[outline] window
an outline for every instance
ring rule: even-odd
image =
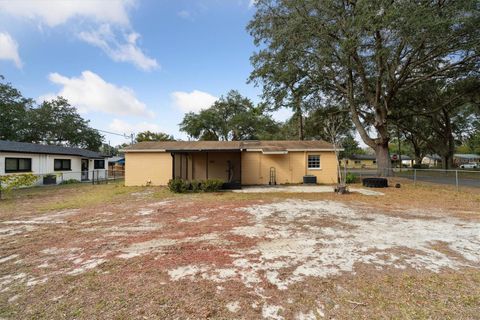
[[[71,170],[71,160],[69,159],[54,159],[54,170],[57,171],[62,171]]]
[[[355,160],[354,163],[357,164],[361,164],[361,160]]]
[[[105,169],[105,160],[94,160],[94,169]]]
[[[32,159],[30,158],[5,158],[5,172],[7,173],[20,172],[31,172],[31,163]]]
[[[373,160],[373,164],[376,164],[378,162],[375,160]]]
[[[308,169],[320,169],[320,155],[308,155]]]

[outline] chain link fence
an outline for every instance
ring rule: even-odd
[[[36,178],[35,183],[31,186],[49,186],[70,184],[79,183],[101,184],[120,180],[123,180],[125,176],[125,171],[113,170],[91,170],[89,171],[65,171],[63,172],[43,174],[33,174]]]
[[[447,170],[441,169],[426,169],[404,168],[396,168],[388,170],[376,169],[364,169],[342,168],[342,174],[353,175],[360,179],[369,177],[390,176],[401,178],[409,179],[415,184],[419,182],[424,182],[445,185],[455,186],[457,190],[461,187],[476,188],[480,188],[480,170],[454,169]]]

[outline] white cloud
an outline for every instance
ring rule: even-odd
[[[182,10],[177,13],[178,16],[184,19],[188,19],[187,20],[192,18],[192,16],[190,12],[186,10]]]
[[[172,93],[171,96],[173,100],[175,106],[179,108],[186,113],[191,111],[196,112],[210,107],[218,98],[208,93],[196,90],[193,90],[191,93],[178,91]]]
[[[115,118],[109,125],[109,129],[114,132],[131,134],[129,133],[137,133],[145,131],[159,132],[162,131],[159,125],[153,123],[145,122],[145,121],[134,124],[129,123],[120,119]]]
[[[113,60],[117,62],[128,62],[132,63],[142,70],[152,70],[159,67],[156,60],[147,56],[137,44],[140,35],[133,30],[128,16],[128,10],[137,2],[133,0],[51,0],[47,1],[33,0],[18,0],[14,1],[0,1],[0,11],[15,17],[29,19],[52,28],[65,24],[75,18],[75,32],[81,40],[100,48]],[[83,30],[99,30],[91,32],[86,31],[78,32],[79,27]]]
[[[102,23],[112,23],[118,25],[128,26],[130,24],[127,12],[129,7],[133,5],[135,1],[127,0],[82,0],[78,1],[68,0],[51,0],[47,1],[33,0],[16,0],[14,1],[0,1],[0,10],[13,16],[25,18],[41,22],[51,27],[54,27],[65,23],[72,18],[87,18]]]
[[[48,100],[55,96],[61,96],[67,99],[72,105],[77,107],[79,111],[84,113],[91,112],[101,112],[118,115],[124,115],[150,117],[154,116],[153,112],[149,111],[144,103],[143,103],[136,98],[134,92],[129,88],[123,87],[119,87],[111,83],[107,82],[98,75],[90,71],[84,71],[79,78],[69,78],[56,73],[49,74],[49,80],[54,83],[62,86],[61,90],[55,94],[48,94],[41,97],[37,100]]]
[[[139,68],[146,71],[152,70],[158,68],[159,65],[155,59],[147,57],[137,45],[137,41],[140,36],[138,33],[132,32],[124,34],[124,42],[120,42],[110,26],[110,25],[104,23],[98,30],[90,32],[82,32],[78,35],[80,39],[90,44],[100,48],[113,60],[119,62],[131,62]]]
[[[4,33],[0,32],[0,60],[10,60],[14,62],[17,67],[18,68],[22,68],[22,62],[18,53],[18,45],[16,41],[7,33]]]

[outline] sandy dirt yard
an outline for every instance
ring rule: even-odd
[[[50,187],[19,191],[0,203],[0,319],[347,319],[413,318],[418,319],[480,319],[480,196],[477,190],[465,190],[459,193],[443,188],[428,186],[413,186],[407,183],[400,189],[388,188],[382,196],[361,194],[337,195],[330,193],[309,194],[233,193],[174,195],[161,188],[127,188],[119,185]]]

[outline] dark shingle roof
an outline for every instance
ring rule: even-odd
[[[322,141],[149,141],[147,142],[141,142],[125,148],[125,152],[144,151],[238,151],[247,149],[276,150],[319,150],[317,149],[333,150],[332,144]]]
[[[0,152],[30,153],[39,154],[49,154],[66,155],[79,156],[87,158],[105,158],[101,153],[83,149],[58,146],[54,145],[44,145],[31,143],[8,141],[4,140],[0,140]]]
[[[376,156],[375,155],[363,154],[352,154],[350,157],[350,159],[355,160],[376,160]]]

